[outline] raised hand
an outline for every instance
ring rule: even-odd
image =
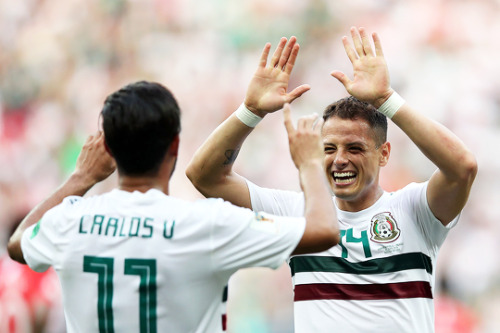
[[[324,158],[324,149],[321,137],[321,130],[323,122],[323,118],[318,118],[317,113],[299,118],[296,128],[292,125],[290,106],[287,102],[283,108],[284,122],[288,135],[291,156],[297,169],[302,169],[300,168],[308,163],[318,162],[322,165]]]
[[[105,179],[113,173],[116,168],[116,165],[114,160],[106,150],[104,140],[104,135],[100,132],[95,135],[90,135],[85,142],[79,155],[76,164],[75,173],[83,175],[88,182],[93,185]]]
[[[269,63],[267,62],[270,51],[271,44],[267,43],[264,48],[260,59],[258,67],[249,85],[244,103],[249,110],[262,117],[269,113],[276,111],[282,108],[285,103],[290,103],[311,88],[305,84],[300,86],[287,93],[290,75],[293,69],[299,50],[299,45],[296,41],[296,37],[292,36],[288,42],[286,38],[282,37]]]
[[[378,108],[383,102],[389,98],[393,91],[390,86],[390,80],[387,65],[384,57],[380,40],[378,35],[374,32],[372,35],[373,42],[375,49],[372,46],[371,41],[364,28],[359,28],[353,27],[350,29],[354,47],[349,43],[348,39],[345,35],[342,40],[347,55],[353,66],[353,80],[349,79],[345,74],[337,70],[332,71],[331,75],[340,81],[344,86],[348,93],[358,99],[369,103]]]

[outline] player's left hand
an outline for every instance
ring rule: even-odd
[[[349,79],[345,74],[337,70],[332,71],[331,75],[337,79],[342,83],[349,94],[358,99],[369,103],[378,108],[383,102],[389,98],[393,91],[390,86],[390,81],[388,69],[383,53],[381,43],[377,33],[372,34],[373,43],[375,48],[372,47],[371,41],[364,28],[351,27],[351,35],[354,46],[353,48],[345,35],[342,40],[347,55],[353,66],[353,80]]]
[[[318,163],[322,166],[324,159],[324,149],[321,137],[321,131],[323,123],[323,119],[316,114],[301,117],[298,121],[296,129],[293,125],[291,118],[290,104],[286,103],[283,109],[284,122],[288,135],[290,153],[296,167],[300,170],[301,168],[309,163]]]

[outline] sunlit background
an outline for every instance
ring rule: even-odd
[[[479,163],[479,172],[468,203],[458,226],[451,231],[438,257],[436,288],[436,332],[500,332],[500,118],[500,0],[376,0],[329,1],[325,0],[129,0],[0,0],[0,245],[0,332],[34,332],[35,327],[50,333],[64,332],[59,290],[53,274],[35,275],[7,259],[5,245],[11,229],[30,209],[54,190],[71,173],[84,138],[98,130],[98,115],[105,96],[127,83],[143,79],[158,81],[170,88],[178,100],[183,112],[180,156],[171,185],[171,194],[190,200],[202,197],[185,177],[184,170],[194,152],[213,129],[234,111],[242,101],[264,44],[270,42],[275,46],[281,36],[297,36],[301,48],[291,80],[291,88],[307,82],[313,89],[292,104],[294,117],[313,112],[321,113],[325,106],[346,94],[341,84],[328,74],[338,68],[351,76],[351,67],[340,40],[353,24],[379,33],[389,67],[393,88],[422,113],[444,124],[460,137],[475,154]],[[279,270],[251,269],[238,272],[231,280],[228,306],[229,332],[293,333],[291,280],[285,264]],[[267,117],[248,139],[235,165],[237,171],[261,186],[299,190],[297,173],[289,156],[280,112]],[[392,123],[388,134],[393,148],[389,165],[384,168],[381,181],[385,190],[394,190],[414,181],[425,181],[435,168]],[[108,190],[116,184],[116,175],[89,192],[93,194]]]

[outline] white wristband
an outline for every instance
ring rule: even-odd
[[[405,101],[398,93],[394,91],[390,97],[378,108],[378,112],[382,113],[383,114],[388,118],[392,118],[394,115],[400,108],[405,102]]]
[[[249,127],[254,128],[263,118],[256,115],[254,113],[247,109],[244,103],[243,102],[235,112],[236,117],[242,122]]]

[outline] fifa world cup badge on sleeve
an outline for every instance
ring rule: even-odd
[[[400,230],[395,219],[393,217],[389,212],[385,212],[375,215],[371,220],[371,238],[374,242],[383,243],[388,243],[397,240],[400,234]]]
[[[279,232],[279,227],[275,220],[269,216],[266,216],[266,214],[261,212],[256,212],[250,226],[252,229],[257,230],[268,233],[274,234],[278,234]]]

